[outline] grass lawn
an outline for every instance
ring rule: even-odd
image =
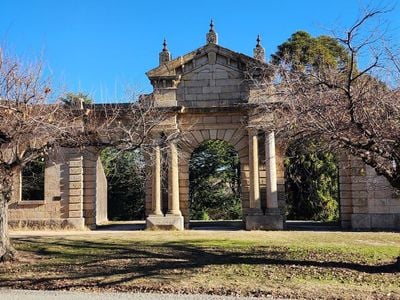
[[[289,231],[274,232],[252,231],[195,231],[173,232],[134,231],[130,232],[104,232],[52,235],[18,235],[12,239],[20,253],[21,261],[0,265],[0,287],[39,289],[72,289],[134,291],[150,291],[184,293],[210,293],[214,294],[289,297],[297,298],[400,299],[400,271],[394,264],[396,257],[400,255],[400,233],[313,232]]]

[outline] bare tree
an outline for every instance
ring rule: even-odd
[[[13,174],[30,161],[47,154],[58,147],[78,147],[83,149],[88,146],[101,148],[113,145],[122,151],[136,149],[140,147],[151,147],[151,136],[153,129],[169,116],[155,108],[151,96],[143,97],[138,101],[120,105],[113,104],[103,105],[86,104],[77,102],[70,105],[57,101],[50,103],[50,99],[53,95],[48,81],[42,79],[42,68],[40,63],[26,66],[16,59],[6,57],[0,48],[0,261],[9,260],[15,258],[15,251],[11,245],[8,233],[8,217],[7,206],[12,194],[13,186]]]
[[[276,80],[257,81],[260,86],[260,97],[267,98],[267,104],[262,107],[263,111],[274,114],[274,122],[266,125],[274,128],[278,134],[290,139],[308,139],[313,138],[323,141],[328,150],[345,151],[361,159],[376,170],[377,174],[385,176],[394,188],[400,189],[400,116],[399,57],[385,39],[385,32],[379,31],[375,25],[384,11],[376,10],[369,10],[348,29],[343,36],[336,36],[337,41],[346,48],[348,59],[346,63],[335,66],[323,63],[317,67],[293,68],[289,59],[282,59],[279,65],[275,67]]]

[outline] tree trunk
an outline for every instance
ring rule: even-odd
[[[8,202],[11,198],[12,182],[12,172],[7,168],[0,166],[0,261],[7,261],[15,259],[15,249],[11,246],[8,228]]]

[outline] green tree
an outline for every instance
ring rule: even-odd
[[[338,220],[339,216],[338,193],[338,187],[337,182],[338,174],[336,158],[332,153],[319,151],[324,148],[316,142],[297,140],[288,148],[285,163],[287,190],[287,214],[289,219],[304,219],[328,221]],[[304,71],[306,75],[310,70],[329,68],[345,68],[349,62],[349,56],[345,48],[332,37],[326,36],[312,37],[309,33],[302,31],[297,31],[289,39],[278,47],[278,51],[272,55],[272,63],[277,65],[283,63],[288,64],[293,71]]]
[[[296,70],[313,69],[319,69],[325,67],[341,68],[347,65],[349,61],[349,56],[345,48],[333,38],[325,35],[317,37],[313,37],[308,33],[304,31],[297,31],[285,42],[278,46],[277,52],[271,56],[272,58],[272,63],[276,65],[283,62],[290,64],[291,67]]]
[[[217,140],[208,140],[200,145],[193,153],[190,162],[190,211],[192,219],[236,219],[241,218],[240,183],[239,160],[238,156],[234,148],[223,141]]]
[[[305,142],[303,143],[295,143],[291,145],[286,153],[285,161],[287,193],[287,218],[294,220],[338,221],[339,217],[338,192],[338,168],[336,158],[332,153],[318,151],[319,143],[311,142]]]
[[[92,98],[87,94],[81,92],[77,93],[68,92],[59,99],[65,104],[68,105],[76,105],[82,102],[84,104],[91,104],[94,102]]]
[[[107,148],[101,152],[101,158],[104,168],[107,180],[108,188],[108,216],[110,220],[144,220],[145,214],[144,183],[145,179],[143,158],[140,152],[136,151],[119,152],[116,148]]]

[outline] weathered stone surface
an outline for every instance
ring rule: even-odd
[[[282,230],[283,228],[283,219],[282,215],[278,214],[272,214],[270,215],[250,216],[246,216],[245,222],[246,226],[246,230]]]
[[[351,217],[351,227],[354,229],[367,230],[371,229],[371,216],[368,214],[353,214]]]
[[[155,215],[151,215],[147,217],[146,222],[146,228],[150,230],[183,230],[184,228],[184,220],[183,216],[168,215],[164,216]]]

